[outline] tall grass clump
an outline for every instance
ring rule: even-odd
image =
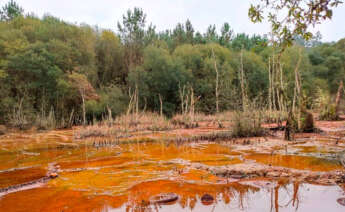
[[[167,130],[173,128],[173,125],[169,122],[165,116],[160,115],[156,113],[148,112],[143,112],[136,114],[137,113],[124,114],[120,116],[115,119],[114,124],[118,125],[121,130],[134,131],[145,130],[160,131]]]
[[[262,126],[264,119],[264,110],[261,109],[256,102],[252,102],[247,104],[244,110],[240,110],[236,111],[232,114],[231,121],[231,133],[233,137],[252,137],[261,136],[265,134],[265,130]]]
[[[233,137],[252,137],[261,136],[265,134],[265,130],[262,126],[262,112],[260,111],[236,111],[233,115],[231,120],[232,122],[231,132]]]
[[[324,120],[328,121],[339,120],[339,116],[338,116],[336,108],[336,104],[332,103],[332,99],[330,94],[320,89],[319,89],[318,93],[318,97],[316,101],[316,107],[319,108],[319,120]]]
[[[52,107],[47,116],[43,111],[41,114],[37,115],[36,119],[35,124],[36,127],[41,130],[54,129],[57,127],[57,122],[55,117],[54,110]]]

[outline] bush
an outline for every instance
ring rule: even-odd
[[[177,114],[171,119],[171,123],[175,126],[185,128],[187,129],[194,128],[198,127],[198,123],[197,122],[192,120],[192,118],[188,115]]]
[[[173,128],[172,124],[166,119],[167,118],[156,113],[146,112],[141,112],[143,113],[134,114],[136,113],[130,114],[125,114],[120,116],[115,119],[115,124],[119,125],[119,126],[127,128],[126,130],[132,129],[136,131],[141,130],[149,130],[156,131],[167,130]]]
[[[314,125],[314,119],[312,113],[309,112],[304,109],[302,109],[301,112],[300,120],[300,124],[299,131],[304,132],[313,132],[315,128]]]
[[[325,120],[329,121],[338,120],[339,118],[336,112],[336,105],[334,104],[326,104],[321,108],[319,116],[319,120]]]
[[[239,111],[235,112],[232,117],[232,128],[231,132],[233,137],[250,137],[261,136],[265,134],[265,130],[262,127],[262,120],[263,112],[259,110],[249,110],[245,112],[241,111]]]
[[[49,116],[43,115],[38,115],[36,118],[35,126],[40,130],[42,130],[55,129],[57,126],[57,122],[55,118],[54,110],[52,109],[51,109],[48,115]]]
[[[331,98],[330,94],[326,92],[319,89],[318,93],[318,97],[316,101],[316,107],[318,107],[320,109],[319,120],[325,120],[329,121],[338,120],[339,118],[336,112],[336,105],[331,103]]]

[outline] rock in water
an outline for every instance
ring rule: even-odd
[[[205,205],[209,205],[213,203],[214,201],[213,195],[212,197],[210,194],[204,194],[201,198],[201,202]]]
[[[49,176],[51,179],[57,178],[58,176],[58,174],[54,172],[52,173],[50,173]]]
[[[178,200],[178,195],[174,193],[162,193],[160,194],[159,194],[155,196],[154,196],[150,199],[150,203],[155,204],[164,204],[171,203],[177,200]]]
[[[345,206],[345,197],[343,198],[341,198],[337,199],[337,201],[340,205]]]

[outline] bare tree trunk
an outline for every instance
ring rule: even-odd
[[[109,106],[107,106],[108,116],[108,124],[112,125],[113,121],[112,114],[112,112]]]
[[[276,72],[275,67],[275,57],[273,53],[272,60],[272,77],[271,75],[272,81],[272,102],[273,110],[276,110],[277,109],[276,102],[276,97],[275,82],[276,77],[275,70]]]
[[[160,116],[163,116],[163,104],[161,95],[159,93],[160,107]]]
[[[194,102],[194,92],[192,87],[191,87],[190,102],[190,113],[191,121],[194,122],[194,108],[195,110],[194,105],[195,107]]]
[[[136,119],[138,119],[139,107],[139,93],[138,86],[136,83],[136,88],[135,92],[136,96]]]
[[[136,94],[131,94],[131,90],[129,87],[129,95],[130,99],[127,110],[127,117],[131,112],[133,107],[133,103],[135,100],[134,101],[135,95]]]
[[[73,108],[70,114],[68,125],[68,127],[72,127],[72,121],[74,112],[74,108]]]
[[[179,92],[181,104],[181,113],[184,114],[185,114],[185,109],[184,111],[185,105],[185,85],[184,85],[182,90],[180,84],[179,85]]]
[[[81,95],[82,99],[82,103],[83,117],[83,124],[85,127],[86,123],[86,116],[85,101],[84,93],[82,90]]]
[[[271,74],[271,60],[269,56],[268,60],[269,58],[268,62],[269,68],[268,66],[269,82],[268,98],[268,99],[269,103],[268,101],[269,106],[269,110],[272,111],[272,81],[271,77],[272,79]]]
[[[284,90],[283,75],[283,66],[280,62],[280,61],[279,59],[279,63],[280,77],[280,89],[281,93],[280,91],[281,98],[280,96],[281,102],[281,110],[284,111],[286,110],[285,105],[284,96],[284,92],[285,88]]]
[[[336,109],[336,116],[340,115],[339,114],[340,106],[340,101],[343,89],[343,81],[341,81],[339,85],[336,97],[335,105]]]
[[[298,103],[297,120],[298,129],[302,128],[301,127],[301,92],[301,78],[299,74],[299,67],[301,63],[302,57],[302,51],[300,48],[297,64],[295,70],[295,77],[296,95],[296,99],[295,103]],[[297,108],[295,107],[294,107],[295,109]]]
[[[245,84],[244,79],[244,75],[243,58],[243,47],[241,50],[241,55],[240,60],[241,64],[240,69],[241,85],[242,99],[242,103],[243,111],[246,111],[247,103],[245,87],[244,82]]]
[[[217,66],[217,63],[215,55],[213,48],[212,47],[212,52],[214,60],[214,65],[216,73],[216,86],[215,90],[216,100],[216,111],[218,114],[219,110],[219,92],[218,88],[219,84],[219,74]]]
[[[189,100],[189,94],[186,94],[185,105],[185,109],[184,110],[186,115],[190,109],[191,105],[188,105],[191,103],[189,102],[193,100]]]
[[[296,88],[295,86],[294,91],[294,93],[292,105],[292,111],[294,112],[295,111],[296,97],[297,94],[295,93],[297,93]]]
[[[295,73],[295,82],[294,95],[293,99],[292,108],[290,107],[287,120],[286,122],[285,133],[285,140],[291,140],[293,139],[295,127],[293,123],[295,119],[296,115],[296,106],[298,103],[297,118],[297,128],[300,129],[301,125],[301,97],[300,99],[301,91],[301,81],[299,73],[299,68],[301,61],[301,48],[299,52],[299,57],[294,71]]]

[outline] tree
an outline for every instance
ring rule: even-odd
[[[177,110],[178,100],[179,102],[178,88],[179,84],[184,85],[189,78],[188,74],[181,63],[171,56],[169,52],[165,49],[152,46],[149,46],[144,49],[144,62],[142,66],[138,67],[137,73],[130,73],[129,80],[133,86],[137,84],[140,90],[142,102],[146,101],[147,107],[155,111],[160,111],[162,100],[162,112],[171,117]],[[138,74],[141,80],[137,82]]]
[[[127,73],[136,66],[142,63],[142,51],[144,44],[145,29],[146,19],[146,14],[144,14],[143,10],[135,7],[133,10],[128,10],[125,16],[124,14],[122,24],[118,21],[118,29],[120,33],[121,39],[124,44],[125,48],[124,56],[125,62],[125,66]],[[125,78],[122,79],[125,81]]]
[[[24,11],[14,0],[10,0],[7,4],[4,5],[0,11],[0,20],[3,21],[10,21],[19,16],[22,16],[24,12]]]
[[[217,111],[217,101],[218,103],[218,110],[221,111],[225,109],[229,99],[228,98],[232,89],[231,85],[235,76],[234,68],[236,65],[230,63],[235,61],[232,54],[229,49],[223,47],[218,44],[213,43],[205,45],[201,44],[197,45],[189,45],[191,44],[182,45],[176,48],[173,54],[177,61],[181,61],[188,73],[191,74],[191,79],[187,84],[193,88],[196,97],[200,97],[200,101],[197,106],[202,112],[213,113]]]
[[[112,31],[108,30],[103,30],[96,43],[95,51],[96,55],[97,77],[98,78],[97,85],[99,87],[103,86],[107,86],[115,82],[117,83],[121,83],[121,79],[124,78],[125,73],[123,71],[123,66],[122,62],[123,56],[123,48],[121,44],[120,40]]]
[[[233,31],[230,27],[229,23],[224,23],[221,29],[221,35],[219,41],[220,45],[227,47],[229,47],[231,39],[232,39],[233,35]]]
[[[255,5],[251,5],[248,13],[250,18],[254,23],[261,22],[264,18],[264,14],[267,10],[269,11],[267,17],[271,24],[272,32],[276,39],[275,41],[279,43],[284,48],[291,45],[295,35],[298,35],[307,40],[311,39],[313,35],[310,30],[309,27],[320,23],[325,20],[333,18],[333,8],[337,7],[339,4],[343,4],[341,0],[309,0],[305,1],[301,0],[258,0],[262,3]],[[282,12],[286,9],[286,13]]]
[[[186,38],[186,42],[192,44],[193,44],[194,40],[194,29],[190,20],[188,18],[185,24]]]
[[[320,23],[325,20],[332,18],[333,13],[332,9],[333,9],[343,2],[339,0],[310,0],[306,1],[300,0],[287,0],[283,1],[277,0],[260,0],[261,4],[251,6],[248,13],[252,21],[256,23],[262,21],[265,10],[268,10],[268,19],[271,24],[272,36],[271,42],[277,45],[280,49],[277,60],[278,67],[281,67],[281,57],[282,53],[287,47],[292,45],[292,41],[296,36],[300,36],[306,40],[310,40],[313,35],[308,28]],[[308,128],[313,125],[313,119],[311,114],[306,112],[305,105],[302,99],[303,97],[300,93],[295,100],[296,95],[295,94],[289,106],[289,116],[285,130],[285,137],[287,140],[291,140],[290,132],[294,126],[292,124],[294,117],[297,117],[297,130],[305,130],[300,126],[305,126]],[[295,77],[295,91],[300,89],[302,87],[300,77]],[[293,111],[294,105],[292,102],[298,102],[298,108],[297,112]],[[299,73],[300,58],[296,65],[295,73]],[[305,123],[301,124],[301,118]],[[282,14],[284,10],[288,13]],[[306,117],[301,117],[302,113]]]
[[[209,26],[208,26],[205,36],[206,40],[210,42],[217,42],[218,40],[218,35],[216,30],[216,26],[215,25],[211,25]]]
[[[76,73],[73,73],[68,76],[71,83],[78,91],[82,100],[82,103],[83,125],[86,125],[86,100],[98,100],[99,98],[98,94],[97,94],[92,86],[87,79],[85,75],[80,74]]]
[[[185,26],[181,23],[178,23],[174,29],[172,34],[172,38],[174,43],[174,48],[175,48],[180,45],[184,44],[186,41],[186,33],[184,27]]]

